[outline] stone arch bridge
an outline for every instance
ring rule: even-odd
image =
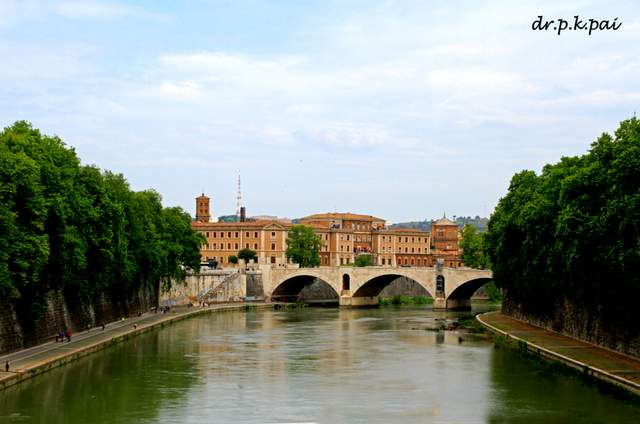
[[[326,267],[312,268],[272,267],[262,270],[262,279],[266,301],[294,301],[305,286],[318,279],[329,285],[339,297],[339,306],[352,307],[376,305],[380,293],[386,286],[399,277],[404,277],[414,281],[425,289],[434,299],[434,309],[469,309],[471,297],[476,290],[493,279],[491,271],[468,268],[400,267]]]

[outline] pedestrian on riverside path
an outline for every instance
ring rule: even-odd
[[[67,341],[70,342],[71,340],[72,333],[70,329],[69,328],[66,332]]]
[[[9,372],[10,367],[8,359],[5,364],[5,368],[6,372]]]

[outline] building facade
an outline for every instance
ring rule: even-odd
[[[374,265],[385,266],[413,266],[424,267],[433,266],[439,258],[443,261],[445,266],[452,267],[460,266],[458,243],[459,232],[456,224],[445,218],[433,222],[431,233],[419,229],[387,228],[385,220],[373,216],[348,213],[323,213],[300,218],[299,223],[311,227],[323,242],[320,251],[321,266],[336,266],[353,264],[358,255],[367,254],[372,256]],[[292,222],[273,219],[261,219],[250,221],[241,218],[238,222],[210,222],[209,198],[203,195],[196,198],[196,218],[192,224],[193,228],[201,233],[207,239],[201,249],[202,261],[214,261],[223,266],[229,264],[229,257],[237,254],[240,249],[246,248],[256,251],[259,264],[284,264],[288,262],[286,256],[286,240]]]

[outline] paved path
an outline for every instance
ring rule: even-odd
[[[531,344],[549,351],[561,359],[566,358],[576,364],[589,367],[595,371],[594,376],[600,372],[614,376],[622,382],[626,381],[633,391],[640,391],[640,360],[585,342],[523,322],[498,312],[492,312],[477,316],[481,323],[486,324],[504,332],[509,336],[517,339],[521,339]]]
[[[52,341],[26,349],[0,356],[0,390],[24,379],[94,351],[101,349],[109,342],[138,333],[144,332],[172,321],[181,319],[188,316],[209,311],[242,308],[243,304],[216,304],[206,308],[194,307],[175,307],[165,314],[157,313],[146,313],[141,316],[110,323],[106,325],[104,330],[99,327],[73,334],[70,342],[58,342]],[[8,360],[10,365],[10,371],[5,373],[5,364]]]

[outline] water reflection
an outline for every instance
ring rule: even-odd
[[[455,331],[432,331],[439,325],[436,320],[453,319],[460,314],[433,312],[429,308],[348,310],[312,308],[306,310],[227,312],[198,317],[137,338],[49,373],[0,395],[0,422],[64,422],[68,423],[103,422],[183,423],[236,422],[276,423],[287,422],[352,423],[439,422],[566,422],[575,416],[606,417],[609,423],[636,417],[640,409],[627,406],[570,378],[543,372],[536,365],[513,352],[496,349],[483,338],[463,338]]]

